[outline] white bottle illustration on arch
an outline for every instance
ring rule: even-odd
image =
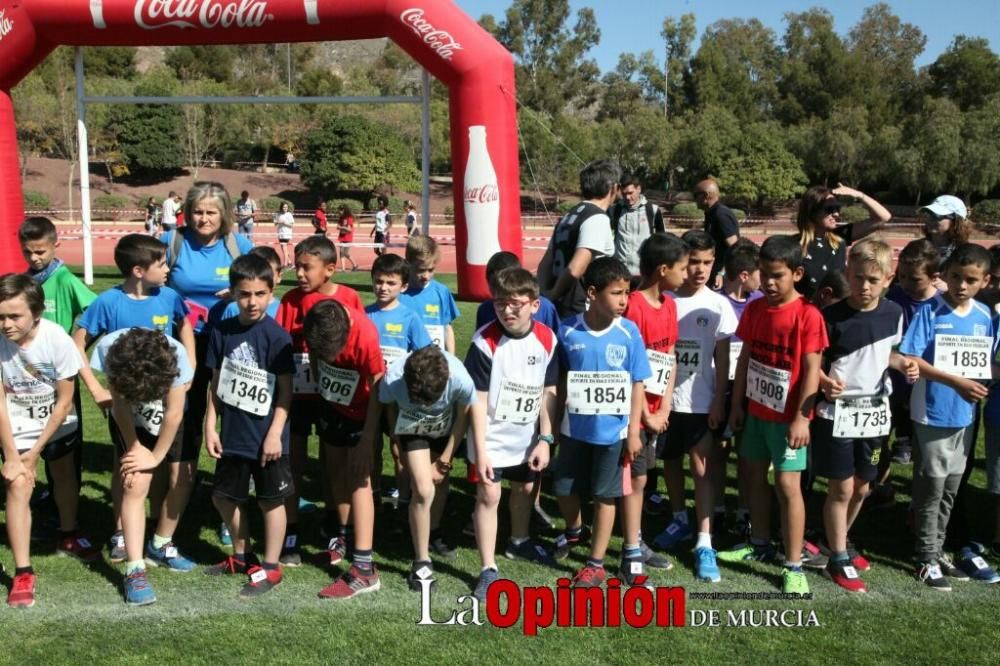
[[[469,153],[464,176],[464,210],[467,235],[466,258],[467,263],[473,265],[485,265],[494,254],[500,251],[499,235],[500,200],[496,173],[489,154],[486,138],[486,127],[482,125],[469,126]]]

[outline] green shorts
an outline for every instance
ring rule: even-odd
[[[740,456],[752,461],[769,461],[773,463],[775,471],[784,472],[804,471],[807,467],[807,455],[806,448],[792,449],[787,446],[787,432],[788,424],[763,420],[748,414],[746,417],[739,448]]]

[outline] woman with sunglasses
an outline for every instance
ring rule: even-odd
[[[829,270],[845,270],[848,246],[881,228],[891,217],[890,212],[873,198],[855,189],[840,184],[832,189],[825,186],[813,186],[800,199],[797,219],[798,235],[804,258],[804,276],[796,285],[797,290],[808,298],[812,298],[819,282]],[[841,224],[840,217],[841,203],[837,197],[850,198],[861,203],[869,210],[870,219],[862,222]]]
[[[924,226],[925,238],[935,246],[940,256],[940,265],[943,265],[956,246],[967,242],[971,231],[970,224],[966,219],[967,215],[967,209],[963,201],[957,197],[950,195],[940,195],[929,205],[921,208],[918,213]]]

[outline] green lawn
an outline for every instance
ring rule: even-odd
[[[380,514],[376,536],[376,556],[384,585],[380,593],[341,603],[319,600],[315,594],[331,580],[331,572],[311,564],[285,571],[285,580],[276,591],[252,603],[238,600],[239,580],[150,570],[159,602],[141,609],[127,608],[121,600],[118,568],[105,563],[89,569],[34,543],[40,591],[36,607],[22,612],[0,607],[4,663],[109,661],[155,663],[190,661],[292,663],[387,661],[430,663],[604,663],[763,661],[809,663],[859,662],[990,663],[999,641],[1000,588],[958,582],[950,595],[927,590],[911,577],[908,561],[911,539],[904,525],[910,468],[899,469],[897,507],[863,514],[853,536],[873,561],[867,596],[849,596],[820,575],[809,574],[814,599],[794,602],[688,600],[687,609],[733,611],[789,608],[814,611],[821,626],[809,628],[549,628],[535,637],[522,636],[520,625],[504,630],[491,627],[419,627],[420,597],[407,590],[403,579],[411,553],[404,517],[388,510]],[[85,394],[85,468],[81,526],[103,544],[112,524],[108,487],[111,452],[105,421]],[[473,541],[459,532],[472,508],[470,489],[463,479],[465,465],[457,464],[446,524],[461,547],[456,561],[438,564],[439,583],[434,595],[436,620],[449,616],[459,595],[467,594],[479,569]],[[690,553],[680,553],[673,571],[651,574],[656,585],[685,587],[690,592],[778,592],[781,584],[777,569],[763,565],[735,568],[723,565],[723,582],[714,586],[694,582]],[[215,535],[218,519],[208,496],[213,464],[202,455],[201,481],[176,540],[185,553],[201,564],[213,563],[224,555]],[[557,572],[500,559],[503,574],[527,585],[550,585],[582,564],[582,548]],[[471,335],[476,303],[460,303],[463,314],[456,327],[459,350],[464,354]],[[989,497],[979,489],[972,496],[979,534],[987,534]],[[303,520],[302,531],[310,555],[321,551],[317,516]],[[367,303],[372,299],[366,273],[338,274],[337,280],[357,287]],[[118,282],[112,270],[99,269],[96,288],[101,291]],[[980,441],[979,462],[971,484],[978,489],[985,486]],[[650,537],[665,527],[664,519],[646,520],[645,531]],[[306,497],[322,496],[315,475],[306,482]],[[608,560],[616,565],[622,543],[616,536]],[[12,567],[9,549],[0,544],[0,561]],[[546,507],[555,515],[555,502],[546,494]],[[501,518],[501,544],[506,537],[505,518]],[[445,275],[442,280],[454,288],[454,276]],[[387,471],[382,485],[393,485]]]

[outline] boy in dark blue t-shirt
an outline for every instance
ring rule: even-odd
[[[256,597],[274,588],[282,579],[279,558],[285,534],[287,518],[283,501],[295,491],[288,457],[289,443],[288,415],[292,392],[292,377],[295,371],[291,337],[265,312],[273,294],[273,272],[267,261],[254,255],[245,255],[235,260],[230,269],[231,292],[240,310],[237,318],[224,320],[211,330],[205,364],[213,373],[205,426],[206,449],[217,461],[212,499],[232,534],[234,554],[205,572],[210,575],[246,573],[250,578],[240,591],[241,598]],[[250,478],[255,482],[255,495],[264,515],[265,539],[263,563],[257,563],[250,552],[248,517],[241,508],[249,499]],[[222,417],[221,439],[215,427],[218,414]]]

